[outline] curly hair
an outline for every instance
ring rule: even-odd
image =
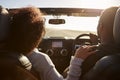
[[[30,53],[34,48],[38,46],[45,32],[43,17],[42,17],[43,15],[39,9],[34,7],[28,7],[26,8],[21,8],[14,11],[14,13],[12,13],[11,29],[10,31],[11,31],[9,43],[9,45],[8,45],[10,50],[12,50],[12,51],[21,53],[26,54]]]

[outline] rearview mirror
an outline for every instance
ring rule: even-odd
[[[49,19],[49,24],[65,24],[65,20],[63,19]]]

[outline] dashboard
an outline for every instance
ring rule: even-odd
[[[84,43],[82,42],[86,42],[90,39],[79,39],[79,42],[78,40],[76,45],[75,43],[75,39],[71,39],[59,38],[44,38],[40,44],[38,48],[39,50],[39,51],[43,52],[48,55],[49,55],[49,56],[55,65],[56,69],[61,73],[69,66],[70,60],[72,55],[73,55],[76,48],[80,47],[79,43],[80,44]]]
[[[47,39],[43,39],[43,40],[40,45],[38,49],[42,52],[43,52],[48,55],[49,55],[55,65],[55,66],[60,73],[62,73],[65,68],[68,67],[72,54],[73,49],[72,44],[73,46],[73,40],[71,39],[54,39],[49,38]]]

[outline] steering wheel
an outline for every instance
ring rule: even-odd
[[[82,45],[97,45],[99,43],[98,36],[94,34],[90,33],[88,34],[82,34],[77,36],[74,41],[73,46],[73,55],[75,51],[75,50]],[[81,38],[83,37],[89,37],[87,38]]]
[[[88,44],[92,44],[90,39],[84,39],[85,40],[79,38],[85,37],[89,37],[90,38],[90,35],[88,34],[82,34],[80,35],[79,35],[75,38],[74,43],[74,44],[83,45]]]
[[[98,36],[94,34],[90,34],[92,33],[88,34],[82,34],[77,36],[74,41],[73,48],[73,54],[74,54],[76,49],[82,45],[97,45],[99,41],[98,38]],[[68,66],[64,71],[62,75],[65,77],[67,76],[67,73],[69,69]],[[86,39],[87,38],[79,39],[83,37],[90,37]]]
[[[88,34],[84,34],[78,35],[75,39],[74,44],[83,45],[97,45],[99,41],[98,38],[98,36],[94,34],[90,33]],[[86,39],[87,38],[79,39],[83,37],[88,37],[90,38]]]

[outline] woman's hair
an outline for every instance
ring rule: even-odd
[[[26,8],[22,8],[18,9],[13,12],[12,13],[11,27],[10,32],[11,30],[9,41],[9,45],[8,45],[9,47],[8,48],[12,51],[21,53],[26,54],[30,53],[34,48],[38,46],[45,32],[44,23],[44,18],[41,16],[43,16],[39,9],[38,9],[34,7],[28,7]]]

